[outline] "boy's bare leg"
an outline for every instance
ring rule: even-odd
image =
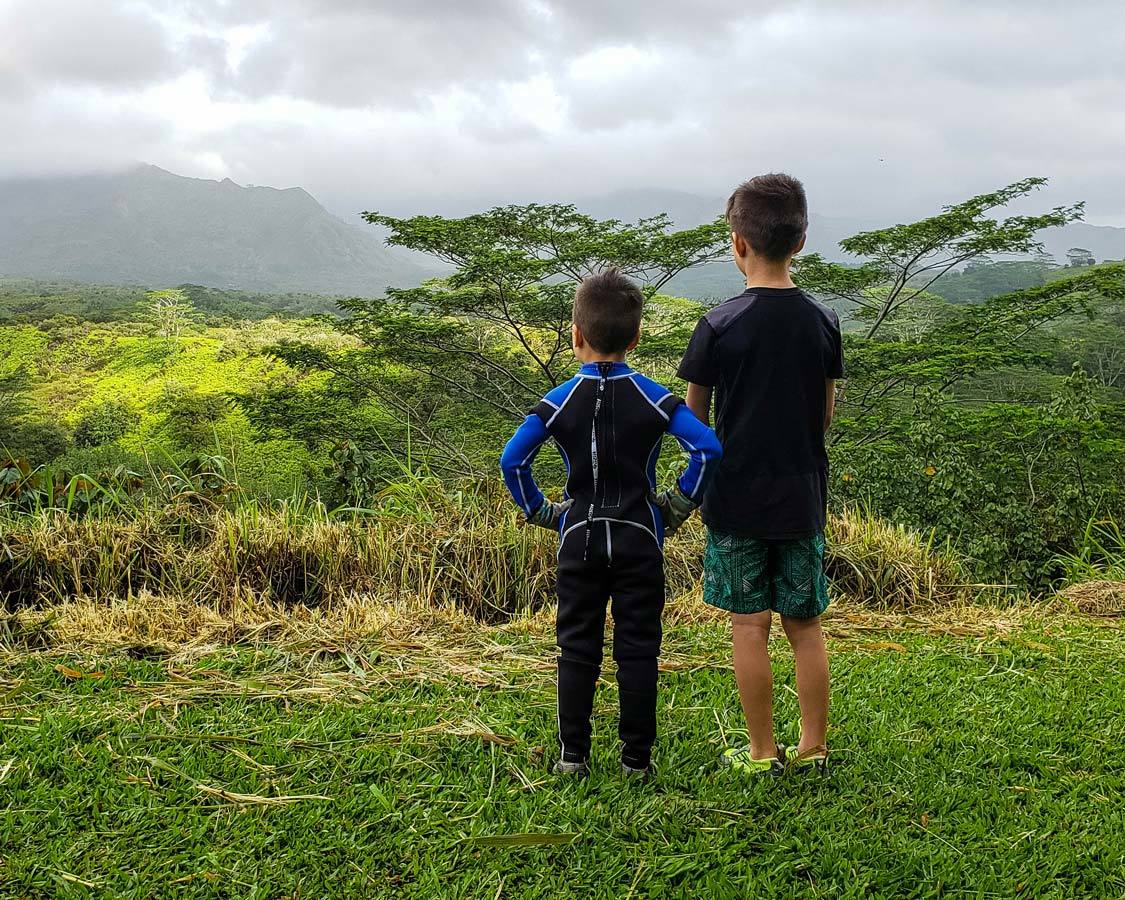
[[[768,640],[773,612],[767,611],[750,614],[732,614],[733,656],[736,679],[750,738],[751,754],[756,760],[777,756],[773,725],[773,675],[768,652]]]
[[[808,619],[799,619],[782,616],[782,625],[794,652],[797,687],[801,717],[801,735],[798,750],[802,753],[826,746],[826,734],[829,699],[829,671],[824,637],[819,617]]]

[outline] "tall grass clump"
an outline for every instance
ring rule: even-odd
[[[870,606],[903,610],[953,602],[971,590],[964,564],[947,546],[936,543],[933,533],[925,534],[880,519],[862,510],[846,509],[841,515],[830,516],[828,524],[826,570],[835,591],[854,601]]]
[[[393,601],[408,600],[462,609],[482,621],[498,622],[552,602],[557,541],[552,534],[523,524],[499,482],[452,486],[432,477],[409,473],[360,502],[333,508],[303,493],[276,503],[244,496],[213,459],[148,481],[160,484],[160,490],[122,490],[120,479],[82,480],[86,491],[102,486],[102,503],[94,493],[78,505],[67,501],[70,492],[53,485],[30,505],[0,501],[0,601],[6,609],[53,604],[74,597],[92,599],[127,598],[145,592],[223,608],[249,597],[313,608],[358,595]],[[945,551],[919,535],[852,511],[831,520],[828,567],[836,592],[870,605],[905,609],[952,600],[964,580],[959,564]],[[673,597],[693,591],[701,573],[702,527],[694,521],[684,535],[667,542],[665,557],[669,589]]]
[[[1064,574],[1060,597],[1081,612],[1097,615],[1125,616],[1125,534],[1117,520],[1110,519],[1092,519],[1085,530],[1080,548],[1076,553],[1061,556],[1056,559]]]
[[[554,543],[549,533],[521,526],[498,486],[487,484],[459,491],[422,475],[406,478],[375,494],[366,505],[333,508],[302,493],[279,503],[244,497],[214,459],[190,471],[179,469],[158,479],[166,490],[122,493],[116,483],[75,476],[88,489],[102,492],[78,505],[68,501],[69,491],[48,474],[30,483],[35,473],[22,469],[25,490],[0,498],[0,600],[7,609],[54,603],[73,597],[94,598],[128,597],[143,591],[222,606],[251,595],[286,604],[320,605],[354,593],[395,600],[407,597],[438,605],[455,605],[488,622],[536,609],[551,596]]]

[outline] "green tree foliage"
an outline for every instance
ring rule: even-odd
[[[216,442],[216,430],[218,423],[230,412],[230,400],[222,394],[200,392],[180,386],[171,386],[165,393],[160,405],[166,416],[165,427],[169,435],[179,447],[192,450],[213,449]]]
[[[848,377],[842,413],[854,419],[873,417],[871,434],[877,435],[897,401],[911,400],[924,391],[948,392],[970,377],[1011,366],[1043,366],[1051,360],[1029,337],[1050,323],[1078,311],[1091,311],[1099,305],[1120,302],[1125,296],[1125,264],[1086,270],[1071,278],[1057,280],[1041,286],[996,297],[982,304],[949,308],[933,328],[907,340],[895,340],[890,332],[877,339],[852,339],[847,342]],[[894,315],[903,315],[902,307]]]
[[[940,214],[915,222],[858,234],[839,243],[844,250],[865,260],[859,268],[829,262],[815,254],[799,258],[794,275],[799,284],[819,295],[844,301],[871,313],[866,337],[875,337],[887,318],[906,305],[916,302],[944,275],[972,260],[992,254],[1033,252],[1043,249],[1035,234],[1043,228],[1061,226],[1080,217],[1083,207],[1081,203],[1055,209],[1040,215],[1017,215],[998,220],[988,214],[1026,196],[1047,183],[1045,178],[1027,178],[1001,189],[945,207]],[[872,288],[884,289],[876,295]]]
[[[270,351],[297,369],[331,372],[338,392],[349,394],[354,404],[373,399],[389,414],[373,437],[381,446],[403,452],[408,434],[429,466],[462,474],[481,470],[483,457],[492,468],[495,438],[511,419],[519,419],[542,394],[568,377],[574,366],[569,343],[574,284],[587,275],[615,265],[642,283],[650,297],[678,273],[726,254],[727,228],[719,223],[673,232],[665,215],[630,224],[592,219],[569,206],[508,206],[460,219],[425,216],[401,219],[370,212],[366,220],[390,229],[389,243],[429,254],[455,268],[449,276],[409,289],[389,289],[383,298],[343,301],[339,330],[363,343],[360,351],[331,352],[307,343],[281,343]],[[644,349],[649,355],[670,360],[682,351],[684,331],[695,323],[697,307],[655,300],[649,303]],[[276,417],[277,410],[260,412]]]
[[[106,323],[136,320],[138,310],[150,302],[143,287],[78,283],[52,280],[0,277],[0,324],[42,324],[56,317],[70,317],[72,321]],[[185,284],[178,287],[208,324],[221,324],[235,320],[253,321],[271,318],[293,318],[335,312],[336,297],[297,293],[274,293],[252,292]]]
[[[577,212],[573,206],[508,206],[460,219],[425,216],[403,219],[367,212],[366,220],[390,229],[389,243],[429,254],[456,267],[452,276],[411,290],[389,290],[385,299],[342,303],[349,314],[342,327],[376,352],[504,415],[520,418],[540,395],[567,378],[572,365],[570,354],[571,302],[576,281],[614,265],[642,283],[651,296],[679,272],[719,258],[727,252],[727,228],[719,223],[673,232],[665,215],[630,224],[597,220]]]
[[[977,560],[978,576],[1042,588],[1057,574],[1051,560],[1070,549],[1088,519],[1097,514],[1125,515],[1125,496],[1118,473],[1125,467],[1125,438],[1096,384],[1079,365],[1056,390],[1053,400],[1036,405],[1007,399],[994,391],[980,398],[971,388],[996,372],[1012,372],[1014,377],[1049,384],[1057,359],[1049,341],[1034,340],[1051,322],[1101,312],[1125,301],[1125,264],[1081,270],[1074,276],[996,297],[975,306],[947,306],[940,320],[916,334],[896,335],[895,319],[903,310],[889,316],[878,338],[848,340],[848,376],[831,438],[837,501],[862,502],[883,517],[933,529]]]
[[[1031,260],[975,261],[965,266],[963,270],[946,274],[930,288],[931,292],[951,302],[958,303],[975,303],[997,295],[1040,285],[1047,282],[1051,273],[1057,269],[1056,265],[1047,259],[1040,258]]]
[[[66,452],[70,445],[70,436],[64,427],[58,422],[34,418],[26,418],[12,430],[7,448],[9,455],[25,458],[35,465],[44,464],[56,459]]]

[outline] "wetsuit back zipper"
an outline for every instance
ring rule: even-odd
[[[591,429],[591,460],[593,480],[593,494],[587,512],[584,553],[583,559],[587,561],[592,530],[594,512],[599,490],[599,450],[598,446],[599,422],[604,402],[607,378],[612,368],[612,362],[598,362],[599,376],[596,399]]]

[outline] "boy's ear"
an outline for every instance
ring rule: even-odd
[[[749,249],[746,241],[741,235],[736,232],[731,232],[731,242],[734,255],[739,259],[744,259],[748,254]]]
[[[746,275],[746,262],[749,248],[744,238],[736,232],[731,232],[731,241],[732,251],[734,258],[734,262],[738,270]]]
[[[583,335],[576,323],[572,323],[572,347],[575,349],[581,349],[586,343]]]
[[[626,348],[626,352],[630,352],[636,348],[641,338],[642,326],[639,325],[636,333],[632,340]]]
[[[793,252],[792,256],[795,256],[801,253],[804,248],[806,244],[807,236],[807,230],[802,236],[798,244]]]

